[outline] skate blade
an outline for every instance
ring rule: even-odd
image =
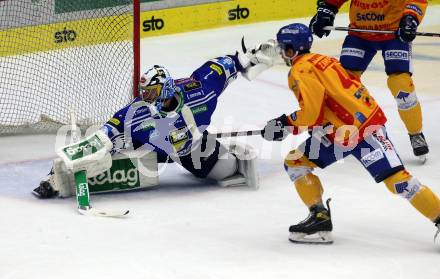
[[[325,231],[321,231],[314,234],[308,235],[304,233],[290,233],[289,240],[290,241],[294,243],[305,244],[332,244],[333,240],[331,232]]]
[[[422,156],[417,156],[418,159],[421,164],[425,164],[427,160],[427,155],[420,155]]]
[[[438,229],[434,236],[434,243],[439,244],[440,244],[440,236],[439,238],[440,232],[440,225],[436,225]]]
[[[49,197],[41,195],[41,193],[37,190],[38,188],[35,189],[31,191],[33,192],[31,192],[33,195],[39,199],[52,199],[58,197],[58,195],[56,192],[54,195]]]
[[[40,199],[44,199],[43,198],[39,192],[34,189],[31,193],[36,197]]]

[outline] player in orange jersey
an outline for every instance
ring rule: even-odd
[[[289,129],[296,134],[303,128],[309,131],[311,135],[298,149],[290,152],[284,162],[286,171],[293,182],[301,199],[310,210],[310,214],[307,219],[296,225],[291,226],[289,239],[293,242],[307,242],[332,243],[331,233],[332,225],[329,206],[325,207],[322,200],[323,189],[319,178],[311,172],[316,168],[324,168],[345,157],[351,155],[360,161],[376,182],[384,182],[390,191],[406,199],[422,214],[434,222],[440,233],[440,199],[427,187],[406,171],[392,143],[387,136],[385,126],[386,118],[382,110],[357,77],[351,76],[336,59],[318,54],[310,53],[313,37],[308,27],[302,24],[291,24],[280,29],[277,35],[277,41],[283,58],[291,67],[288,77],[289,88],[294,92],[300,106],[299,110],[287,116],[283,115],[268,122],[263,131],[263,137],[268,140],[283,140]]]
[[[412,66],[412,42],[415,37],[415,33],[424,16],[427,6],[427,0],[351,0],[349,13],[350,27],[354,28],[374,30],[396,30],[395,34],[383,34],[350,32],[343,43],[340,60],[343,67],[351,74],[360,76],[367,68],[377,51],[381,50],[385,65],[385,70],[388,76],[388,86],[397,103],[399,114],[407,129],[414,154],[424,162],[429,149],[422,131],[422,112],[411,76],[413,71]],[[332,26],[335,16],[339,9],[347,0],[319,0],[316,14],[310,22],[310,31],[321,38],[331,32],[323,29],[326,26]]]

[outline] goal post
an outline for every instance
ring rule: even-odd
[[[78,124],[83,127],[105,122],[115,111],[128,103],[137,93],[137,86],[140,73],[140,0],[94,0],[0,0],[0,134],[33,133],[53,132],[62,125],[69,123],[69,113],[72,109],[76,111]],[[92,6],[92,2],[111,4],[104,6]]]

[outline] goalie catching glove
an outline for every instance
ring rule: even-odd
[[[247,49],[244,43],[244,37],[242,40],[242,52],[237,52],[236,56],[238,60],[239,64],[242,68],[240,70],[245,78],[251,81],[256,78],[259,74],[276,64],[281,64],[283,63],[280,56],[280,52],[276,41],[271,39],[259,45],[252,49]]]

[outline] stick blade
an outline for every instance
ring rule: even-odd
[[[79,208],[78,210],[80,214],[88,216],[107,217],[120,218],[128,215],[130,211],[128,210],[98,210],[94,208],[84,209]]]

